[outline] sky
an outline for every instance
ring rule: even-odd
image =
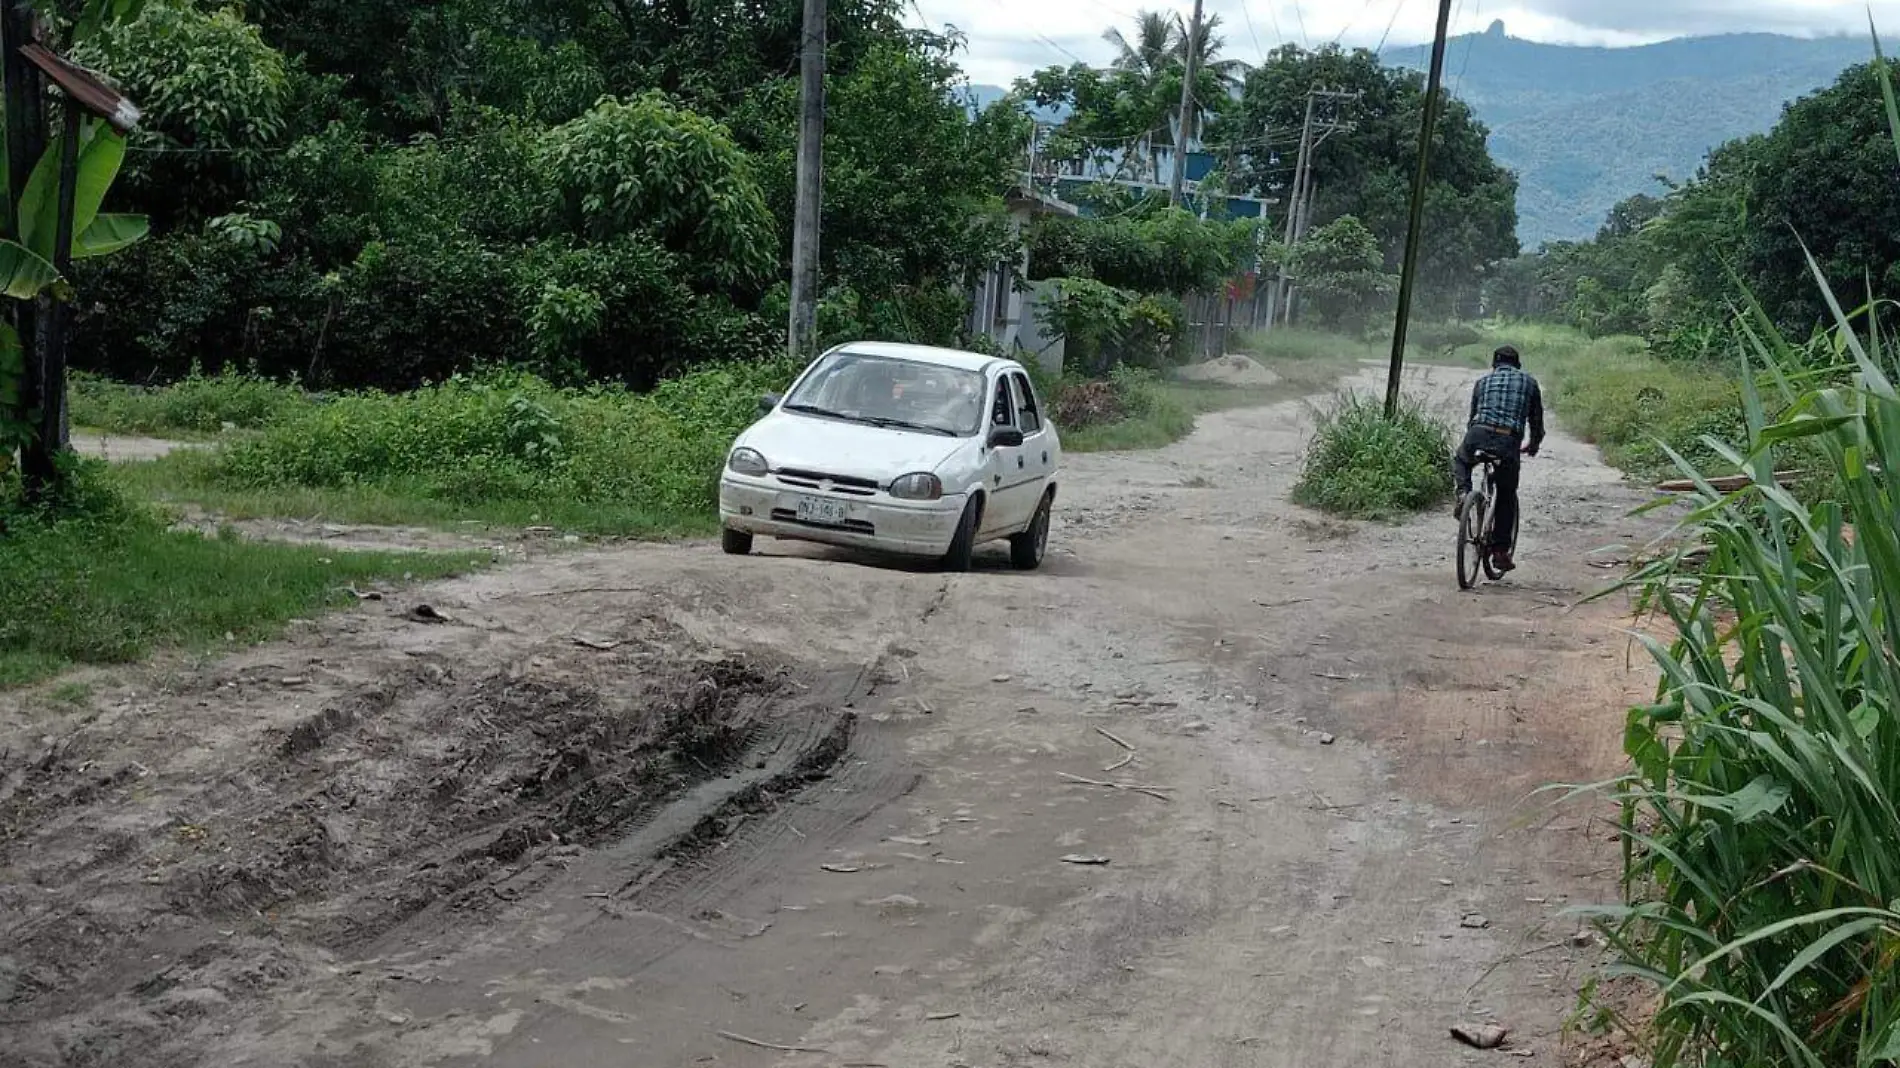
[[[1452,33],[1482,32],[1496,19],[1504,22],[1511,36],[1544,42],[1614,46],[1642,44],[1681,36],[1753,31],[1809,36],[1866,32],[1869,5],[1863,0],[1453,0]],[[1053,64],[1105,63],[1113,54],[1100,35],[1109,26],[1129,26],[1143,6],[1189,14],[1192,0],[1187,0],[1001,0],[914,0],[911,21],[937,28],[952,24],[968,37],[968,51],[959,59],[974,83],[1007,86],[1018,75]],[[1205,0],[1205,11],[1221,15],[1227,54],[1250,62],[1283,41],[1314,46],[1337,40],[1349,46],[1407,45],[1430,41],[1438,5],[1432,0]],[[1900,0],[1873,0],[1873,17],[1900,39]]]

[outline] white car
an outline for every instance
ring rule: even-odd
[[[976,546],[1007,538],[1016,568],[1038,568],[1045,552],[1061,460],[1060,441],[1022,365],[1010,360],[942,348],[867,342],[834,347],[812,363],[783,395],[761,400],[762,418],[738,436],[728,456],[719,491],[724,551],[745,555],[758,534],[939,559],[949,571],[969,570]]]

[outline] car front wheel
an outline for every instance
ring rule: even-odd
[[[728,555],[748,555],[752,550],[754,542],[754,537],[751,533],[729,529],[722,529],[722,550]]]
[[[1040,566],[1045,556],[1052,509],[1050,497],[1044,496],[1028,528],[1010,538],[1011,557],[1013,566],[1019,570],[1034,570]]]
[[[972,568],[977,528],[981,504],[974,496],[967,504],[961,515],[955,534],[948,550],[943,559],[944,570],[951,572],[968,572]]]

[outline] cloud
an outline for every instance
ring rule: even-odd
[[[1614,46],[1639,44],[1681,36],[1741,32],[1772,32],[1806,36],[1866,32],[1867,6],[1863,0],[1504,0],[1457,0],[1452,33],[1480,32],[1499,19],[1513,36],[1548,42]],[[1113,52],[1099,36],[1109,26],[1129,26],[1142,6],[1188,13],[1188,0],[1143,5],[1133,0],[914,0],[911,20],[937,27],[952,24],[968,36],[969,48],[961,58],[966,71],[979,83],[1006,85],[1015,77],[1040,67],[1077,62],[1107,63]],[[1408,45],[1430,40],[1437,10],[1431,0],[1206,0],[1206,11],[1221,15],[1227,55],[1251,61],[1283,42],[1314,46],[1337,40],[1349,46]],[[1900,38],[1900,0],[1874,0],[1874,18]]]

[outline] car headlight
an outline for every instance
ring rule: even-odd
[[[764,456],[756,450],[742,447],[733,450],[728,459],[728,468],[735,473],[752,476],[762,476],[769,473],[769,466]]]
[[[941,480],[936,475],[928,473],[914,473],[899,477],[892,482],[889,492],[893,497],[909,500],[934,501],[943,497],[943,488]]]

